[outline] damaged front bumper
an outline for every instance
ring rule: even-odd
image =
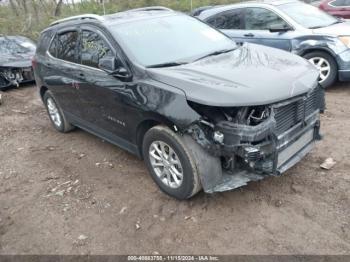
[[[324,92],[320,87],[309,94],[276,104],[270,105],[271,113],[266,120],[255,126],[243,125],[228,121],[222,121],[212,126],[212,131],[210,135],[213,139],[208,139],[208,132],[204,131],[200,124],[192,127],[189,132],[192,137],[191,149],[196,159],[204,191],[209,193],[230,190],[246,185],[250,181],[257,181],[269,176],[276,176],[280,175],[297,163],[314,147],[315,141],[320,140],[320,112],[324,110]],[[205,161],[200,154],[205,148]]]
[[[34,81],[34,76],[33,71],[31,67],[20,68],[8,67],[0,67],[0,89],[3,90],[13,86],[17,87],[22,83],[30,82]]]

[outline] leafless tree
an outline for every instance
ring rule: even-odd
[[[54,1],[56,0],[53,1],[56,3],[56,6],[54,10],[54,16],[56,17],[60,15],[61,13],[61,9],[63,2],[63,0]]]

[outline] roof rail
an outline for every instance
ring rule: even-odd
[[[149,7],[137,8],[135,9],[127,10],[127,12],[131,12],[144,11],[174,11],[171,9],[166,7],[160,6],[151,6]]]
[[[93,14],[86,14],[82,15],[74,16],[62,19],[55,21],[49,25],[52,26],[62,23],[75,20],[91,19],[95,20],[102,21],[104,20],[102,16],[97,15]]]

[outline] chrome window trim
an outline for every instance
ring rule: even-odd
[[[70,64],[83,67],[84,68],[91,69],[101,72],[107,73],[107,72],[101,69],[93,67],[88,66],[81,64],[76,63],[69,61],[58,58],[55,57],[51,55],[49,51],[47,49],[46,53],[50,58],[54,60],[59,61]]]
[[[83,68],[92,69],[96,71],[101,72],[107,73],[107,72],[103,70],[98,68],[85,65],[81,64],[82,63],[77,63],[61,59],[54,56],[49,52],[50,47],[52,43],[52,42],[58,33],[58,31],[56,31],[51,39],[46,52],[47,56],[54,60],[59,61],[73,65],[77,65],[83,67]],[[79,34],[79,30],[71,30],[73,31],[77,31]],[[67,27],[67,31],[71,31],[68,29]],[[109,43],[108,43],[109,45],[111,44]]]

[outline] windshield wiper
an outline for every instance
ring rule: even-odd
[[[328,26],[336,24],[346,22],[340,19],[336,21],[328,25]]]
[[[183,65],[188,63],[184,62],[167,62],[165,63],[158,64],[147,66],[147,68],[156,68],[171,67]]]
[[[225,53],[227,53],[236,49],[236,46],[235,48],[231,48],[218,51],[215,51],[205,55],[206,56],[203,56],[193,61],[195,62],[211,56],[214,56],[219,55]]]
[[[313,27],[308,27],[308,29],[316,29],[321,28],[326,26],[311,26]]]
[[[327,25],[317,26],[309,27],[309,29],[316,29],[330,26],[336,24],[345,22],[346,21],[338,20],[334,22],[332,22],[332,23]]]

